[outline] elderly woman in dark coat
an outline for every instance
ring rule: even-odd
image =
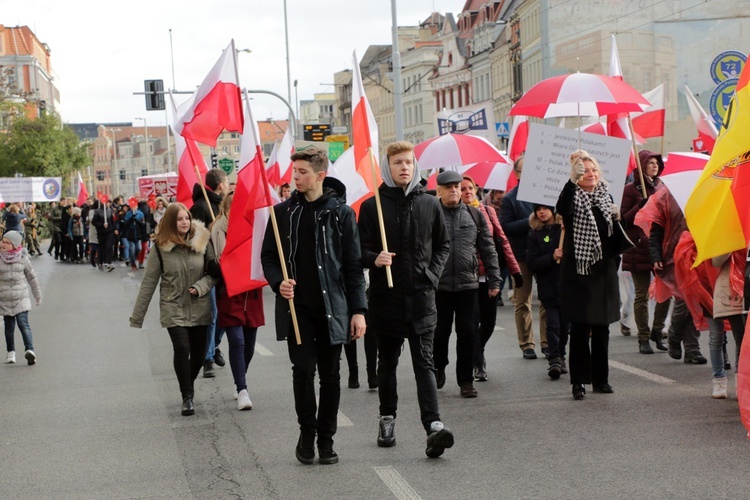
[[[612,393],[613,389],[608,382],[608,358],[609,324],[619,320],[619,293],[617,271],[619,264],[616,248],[614,222],[619,216],[619,210],[612,203],[608,189],[597,161],[584,151],[580,150],[571,155],[572,167],[570,181],[565,184],[557,203],[556,210],[563,218],[565,232],[560,272],[560,309],[563,321],[571,322],[569,365],[573,396],[577,400],[585,397],[585,384],[592,383],[594,392]]]

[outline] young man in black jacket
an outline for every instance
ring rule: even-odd
[[[414,159],[413,146],[407,142],[396,142],[388,146],[387,153],[388,164],[381,167],[383,183],[379,188],[388,252],[384,251],[374,197],[367,200],[361,206],[359,224],[362,246],[362,262],[370,271],[369,305],[373,313],[370,318],[370,335],[375,334],[378,339],[378,385],[380,404],[380,417],[378,446],[387,447],[395,445],[395,422],[398,400],[396,371],[404,340],[408,339],[417,388],[422,423],[428,437],[426,453],[429,458],[437,458],[455,442],[451,431],[444,427],[440,419],[435,372],[432,350],[437,319],[435,292],[449,253],[450,245],[441,208],[436,198],[426,193],[419,181]],[[387,285],[386,266],[390,266],[393,280],[393,288]]]
[[[290,359],[293,365],[293,389],[300,433],[295,455],[302,464],[312,464],[315,456],[314,447],[316,432],[320,464],[335,464],[339,459],[333,448],[333,437],[336,431],[340,394],[339,365],[342,345],[364,335],[366,306],[365,283],[361,260],[359,236],[353,210],[345,204],[344,185],[335,179],[326,177],[328,162],[326,153],[314,147],[292,154],[294,180],[296,187],[290,198],[274,207],[283,246],[283,258],[288,268],[289,278],[284,280],[272,224],[268,224],[262,247],[261,259],[266,279],[277,295],[276,310],[277,339],[287,340]],[[289,310],[289,299],[294,300],[301,341],[297,345]],[[316,407],[314,384],[316,366],[319,374],[320,386],[319,406]]]

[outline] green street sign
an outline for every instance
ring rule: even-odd
[[[328,142],[329,146],[328,156],[331,162],[335,162],[341,155],[345,150],[346,143],[342,142]]]
[[[219,168],[220,168],[228,174],[230,174],[234,171],[235,167],[235,163],[234,160],[227,158],[223,158],[218,160],[218,164]]]

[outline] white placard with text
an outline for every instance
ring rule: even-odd
[[[540,124],[531,123],[522,172],[522,181],[519,186],[518,200],[554,206],[564,185],[569,179],[571,169],[569,159],[571,152],[582,148],[597,160],[602,170],[615,204],[619,206],[621,202],[630,155],[632,148],[632,142],[624,139],[589,133]]]

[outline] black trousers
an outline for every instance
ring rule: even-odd
[[[319,445],[323,443],[332,443],[337,429],[337,419],[340,397],[340,367],[341,345],[331,345],[327,319],[324,313],[313,313],[297,308],[297,316],[300,332],[301,344],[297,345],[295,336],[292,331],[288,337],[288,350],[293,372],[293,390],[298,421],[301,432],[314,435],[317,431]],[[316,403],[314,384],[316,368],[319,374],[319,407]]]
[[[473,371],[475,351],[475,347],[478,341],[478,304],[477,299],[478,289],[455,292],[436,291],[437,325],[435,332],[435,365],[437,369],[444,369],[449,363],[448,356],[449,342],[455,315],[456,347],[456,377],[458,386],[473,385]]]
[[[608,384],[608,359],[609,325],[593,325],[578,323],[572,323],[570,335],[570,346],[569,367],[571,384],[588,384],[601,385]]]
[[[173,362],[181,392],[184,398],[189,393],[194,393],[194,382],[198,375],[203,365],[207,325],[200,326],[180,327],[172,327],[167,329],[173,344],[174,356]]]
[[[475,350],[474,365],[481,366],[484,360],[485,347],[488,341],[493,334],[496,323],[498,302],[501,296],[502,288],[500,293],[494,297],[489,296],[488,282],[479,282],[478,296],[479,318],[479,327],[478,325],[479,338]]]
[[[431,423],[440,419],[434,362],[433,357],[433,344],[434,332],[428,332],[418,336],[411,327],[407,336],[417,388],[417,395],[421,419],[425,431],[429,434]],[[399,359],[405,339],[400,336],[395,336],[386,332],[372,331],[368,328],[368,335],[376,334],[378,345],[378,385],[380,406],[379,410],[381,416],[397,416],[398,399],[397,386],[397,370]]]

